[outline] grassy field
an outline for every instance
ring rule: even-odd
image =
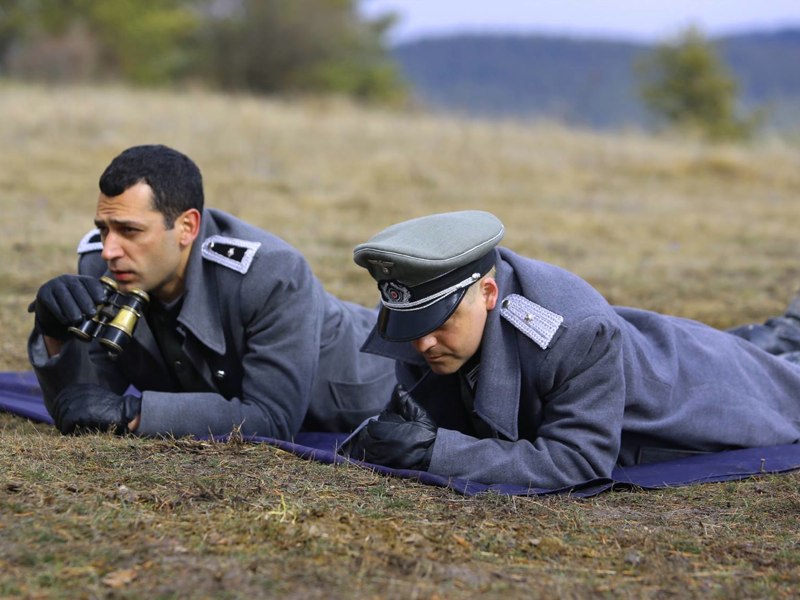
[[[33,320],[25,309],[44,279],[75,268],[77,240],[92,226],[99,173],[120,150],[138,143],[166,143],[191,155],[204,172],[207,202],[270,230],[301,249],[331,293],[370,306],[378,299],[374,284],[351,260],[352,247],[392,222],[432,212],[469,208],[493,210],[508,226],[504,246],[566,267],[594,284],[610,301],[695,318],[721,328],[779,313],[800,285],[800,141],[768,138],[748,146],[716,146],[631,132],[604,135],[537,123],[481,123],[436,116],[368,110],[337,100],[272,101],[189,92],[180,95],[112,89],[28,87],[0,85],[0,325],[0,370],[28,370],[24,343]],[[379,476],[357,467],[313,464],[264,445],[91,436],[65,439],[48,427],[0,414],[0,598],[232,598],[262,596],[309,598],[615,597],[792,598],[800,592],[800,474],[651,492],[613,492],[586,501],[566,498],[463,497],[451,491]]]

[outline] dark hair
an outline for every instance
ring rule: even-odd
[[[103,195],[110,197],[118,196],[134,185],[143,182],[149,185],[153,192],[153,207],[163,214],[166,228],[172,229],[177,217],[188,209],[194,208],[202,212],[204,201],[202,178],[199,168],[189,157],[173,149],[163,145],[141,145],[129,148],[113,159],[99,179],[99,187]]]

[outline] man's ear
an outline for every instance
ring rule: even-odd
[[[492,277],[485,277],[481,283],[481,291],[487,310],[492,310],[495,308],[499,295],[499,289],[495,279]]]
[[[180,243],[185,246],[189,246],[195,240],[199,233],[201,218],[201,213],[196,209],[188,209],[177,218],[175,226],[179,228],[180,236]]]

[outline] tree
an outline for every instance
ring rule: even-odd
[[[334,92],[369,100],[385,102],[405,99],[405,85],[383,46],[383,38],[395,20],[391,15],[368,20],[358,15],[359,0],[0,0],[0,74],[49,81],[82,81],[118,79],[136,84],[159,85],[188,79],[224,89],[260,92]]]
[[[119,79],[139,84],[159,84],[176,80],[189,69],[194,33],[199,27],[198,12],[184,0],[0,0],[0,64],[8,74],[31,79],[60,80]]]
[[[196,10],[184,0],[93,0],[89,2],[92,21],[95,26],[96,35],[102,40],[104,57],[129,82],[144,84],[159,84],[168,83],[189,75],[194,67],[194,56],[197,52],[196,37],[202,22]]]
[[[682,129],[696,131],[714,140],[747,138],[753,133],[758,121],[758,115],[740,117],[737,113],[737,83],[716,55],[712,46],[698,30],[691,28],[682,34],[674,41],[659,45],[652,54],[641,61],[636,67],[641,80],[640,94],[648,108],[667,123]]]
[[[208,76],[226,89],[247,89],[259,92],[294,91],[306,92],[332,91],[370,100],[391,100],[404,97],[404,85],[393,62],[387,57],[381,39],[394,22],[391,16],[368,21],[359,16],[357,10],[358,0],[229,0],[222,2],[217,0],[217,14],[206,21],[204,45],[208,53],[204,61]]]

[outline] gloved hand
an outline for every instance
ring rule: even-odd
[[[52,413],[56,426],[62,434],[79,434],[91,431],[105,431],[113,429],[119,436],[129,432],[128,425],[141,411],[141,398],[133,395],[118,395],[96,384],[74,384],[64,388],[55,398]]]
[[[350,441],[342,450],[345,455],[351,458],[394,468],[421,470],[428,470],[438,427],[428,414],[401,385],[397,385],[394,390],[390,402],[375,420],[369,421]]]
[[[57,339],[65,339],[67,335],[67,328],[72,325],[77,325],[88,318],[92,317],[97,313],[98,305],[106,300],[106,289],[99,279],[88,276],[65,274],[49,280],[40,287],[35,300],[29,307],[29,312],[35,312],[35,324],[38,332]]]

